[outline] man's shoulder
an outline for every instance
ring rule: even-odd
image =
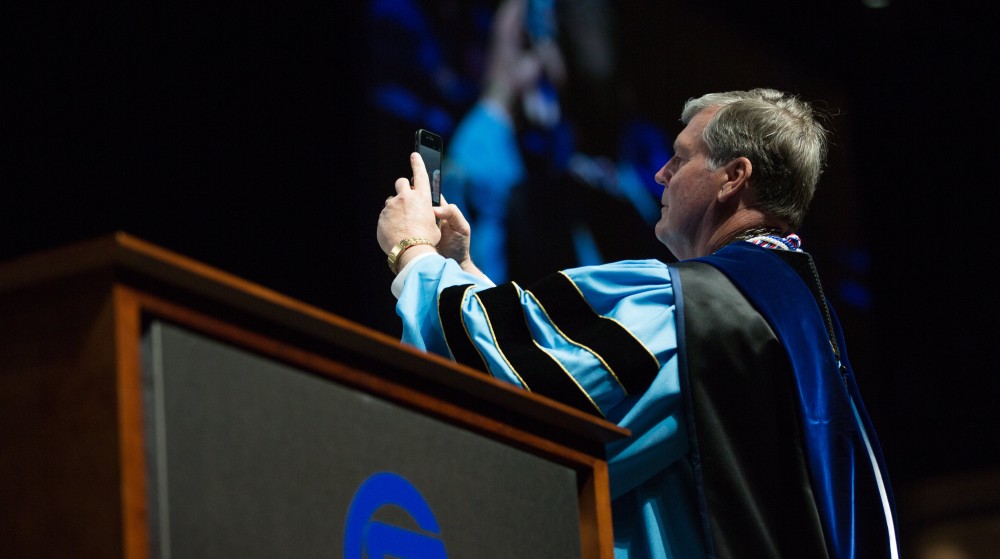
[[[539,284],[551,282],[554,275],[569,280],[579,291],[587,293],[595,292],[625,294],[650,289],[661,289],[669,286],[671,282],[670,271],[664,262],[654,259],[645,259],[641,260],[625,260],[596,265],[566,269],[541,279],[529,286],[529,291]]]
[[[558,273],[574,278],[581,277],[603,277],[634,274],[642,275],[649,274],[662,275],[666,273],[667,264],[661,260],[653,259],[636,259],[632,260],[624,260],[594,265],[565,269]]]

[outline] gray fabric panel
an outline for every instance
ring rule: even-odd
[[[308,558],[342,556],[346,516],[356,489],[375,472],[388,471],[401,475],[418,489],[437,519],[449,557],[505,558],[516,557],[578,558],[580,553],[576,472],[388,402],[168,324],[154,322],[143,341],[147,399],[147,428],[150,438],[151,507],[156,557]],[[417,527],[402,509],[386,505],[372,518],[412,530]]]

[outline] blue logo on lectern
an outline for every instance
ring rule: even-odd
[[[355,494],[347,515],[344,542],[344,559],[383,559],[389,557],[401,559],[447,559],[444,543],[440,539],[440,528],[429,506],[417,489],[402,476],[389,472],[379,472],[365,480]],[[374,514],[385,505],[393,505],[403,509],[415,521],[421,532],[395,526],[373,519]]]

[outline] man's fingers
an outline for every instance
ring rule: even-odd
[[[451,229],[461,234],[467,235],[471,232],[471,227],[467,220],[456,204],[446,204],[442,198],[442,205],[433,209],[436,216],[443,221],[447,221]]]
[[[409,179],[403,178],[398,178],[394,184],[397,195],[411,189],[411,187]]]
[[[415,191],[422,196],[430,198],[430,184],[424,163],[422,159],[418,153],[414,152],[410,157],[411,168],[413,175],[413,179],[398,178],[394,184],[397,195],[402,194],[407,191]]]
[[[430,196],[430,184],[425,165],[421,157],[417,152],[411,153],[410,160],[413,177],[413,183],[412,188],[421,193],[425,193]]]

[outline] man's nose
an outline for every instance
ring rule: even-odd
[[[665,164],[654,176],[654,180],[659,184],[666,187],[669,181],[669,177],[668,164]]]

